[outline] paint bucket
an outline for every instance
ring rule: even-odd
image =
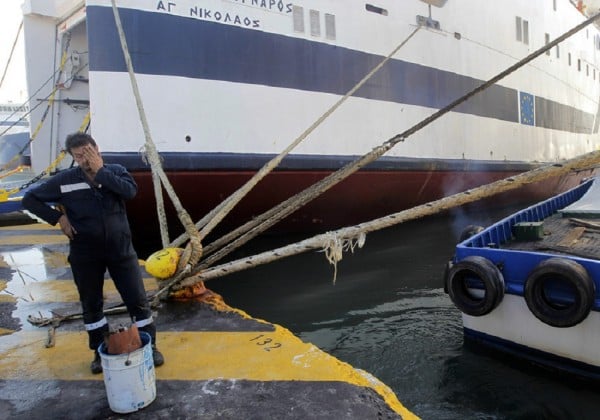
[[[105,344],[101,344],[98,350],[101,358],[105,385],[110,409],[117,413],[128,413],[136,411],[152,403],[156,396],[155,373],[152,354],[151,338],[148,333],[140,331],[140,336],[142,343],[142,347],[130,353],[115,355],[108,354]]]

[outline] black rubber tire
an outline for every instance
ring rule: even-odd
[[[566,328],[579,324],[587,317],[593,306],[595,298],[595,284],[584,267],[576,261],[567,258],[553,257],[543,261],[536,266],[529,275],[526,281],[524,295],[529,310],[541,321],[553,327]],[[545,283],[549,280],[564,282],[568,283],[574,292],[574,302],[568,305],[551,302],[545,294]]]
[[[481,226],[475,225],[467,225],[462,231],[459,237],[458,242],[460,243],[471,237],[476,234],[484,230],[485,229]]]
[[[452,301],[459,310],[464,313],[473,316],[482,316],[488,314],[498,306],[504,297],[505,287],[503,276],[498,267],[489,260],[480,256],[469,256],[447,268],[446,273],[445,287]],[[484,290],[484,296],[481,298],[475,296],[468,290],[467,279],[473,280],[480,282]]]

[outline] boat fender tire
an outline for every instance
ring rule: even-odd
[[[525,285],[524,297],[530,311],[541,321],[553,327],[566,328],[579,324],[587,317],[593,306],[595,298],[595,285],[585,268],[577,262],[566,258],[553,257],[543,261],[534,268],[527,278]],[[574,292],[574,302],[570,304],[562,304],[549,301],[545,293],[545,283],[550,280],[559,281],[568,283]]]
[[[505,288],[504,279],[502,274],[496,265],[486,258],[479,256],[469,256],[447,268],[446,275],[445,287],[452,301],[459,310],[464,313],[473,316],[482,316],[488,314],[497,307],[504,297]],[[467,281],[469,280],[475,281],[483,285],[484,293],[483,297],[475,296],[469,289]]]
[[[481,226],[475,225],[467,225],[462,231],[459,237],[458,242],[460,243],[480,232],[484,230],[485,229]]]

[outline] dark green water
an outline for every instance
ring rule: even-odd
[[[391,387],[405,406],[424,419],[596,419],[600,417],[600,391],[588,384],[578,383],[514,360],[499,357],[484,349],[463,344],[461,317],[442,288],[443,266],[452,254],[456,239],[465,225],[471,223],[487,225],[516,209],[504,209],[486,217],[473,217],[468,221],[463,212],[408,223],[368,235],[364,247],[353,254],[346,253],[338,266],[337,282],[332,284],[333,270],[321,252],[307,253],[209,282],[207,286],[221,294],[230,305],[243,309],[253,316],[285,326],[299,336],[344,361],[373,374]],[[298,238],[261,238],[243,252],[249,255],[257,251],[292,242]]]

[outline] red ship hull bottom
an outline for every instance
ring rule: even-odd
[[[517,174],[509,171],[487,172],[431,171],[360,171],[349,177],[272,227],[267,233],[294,233],[311,234],[353,225],[396,212]],[[194,221],[199,220],[244,184],[255,173],[236,171],[179,171],[167,173],[171,183],[181,202]],[[264,179],[235,207],[214,232],[214,236],[228,232],[308,187],[331,173],[327,171],[278,171],[270,174]],[[137,197],[127,204],[132,231],[137,242],[159,244],[159,225],[150,171],[133,171],[139,189]],[[472,208],[480,211],[490,207],[506,207],[544,199],[575,186],[594,173],[590,170],[552,178],[522,187],[473,204]],[[183,231],[169,198],[164,194],[169,225],[171,240]]]

